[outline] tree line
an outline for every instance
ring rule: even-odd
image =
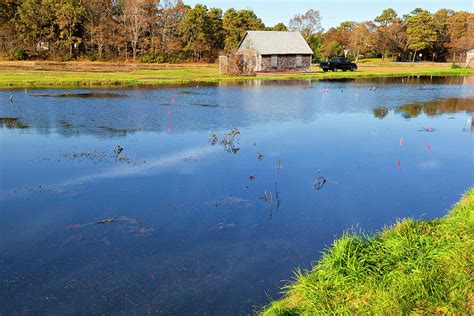
[[[65,60],[78,59],[101,60],[138,60],[145,62],[213,61],[219,54],[230,53],[235,50],[247,30],[300,31],[314,52],[314,61],[343,55],[353,59],[379,57],[402,61],[428,60],[433,61],[461,61],[465,52],[474,47],[474,13],[442,9],[434,13],[418,8],[401,17],[391,8],[385,10],[371,21],[358,22],[348,21],[324,31],[321,25],[321,18],[318,10],[311,10],[294,16],[287,24],[281,23],[269,27],[251,10],[243,10],[212,8],[200,4],[190,7],[181,0],[3,0],[0,4],[0,50],[13,59],[44,59]]]

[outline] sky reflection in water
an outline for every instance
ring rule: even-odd
[[[469,123],[473,110],[473,78],[420,78],[331,82],[251,82],[233,85],[144,89],[99,90],[101,97],[72,97],[71,93],[91,93],[87,90],[0,91],[0,313],[114,313],[121,312],[186,314],[251,312],[253,307],[268,303],[267,294],[276,299],[283,280],[289,280],[295,267],[307,267],[334,238],[351,226],[371,232],[402,217],[430,218],[442,215],[473,182],[473,141]],[[220,144],[211,145],[208,141],[212,131],[220,138],[235,127],[240,131],[237,154],[227,153]],[[315,181],[319,174],[327,180],[322,188],[315,190]],[[118,143],[125,149],[116,161],[113,150]],[[32,94],[68,94],[68,97],[34,97]],[[8,103],[8,94],[14,94],[14,105]],[[275,170],[280,159],[282,163],[276,178]],[[103,97],[115,92],[123,97]],[[112,222],[97,223],[106,218]]]

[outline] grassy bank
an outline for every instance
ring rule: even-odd
[[[305,315],[328,314],[439,314],[453,313],[465,315],[474,313],[474,189],[471,189],[463,198],[444,218],[427,221],[403,220],[373,236],[348,234],[335,241],[311,271],[297,271],[295,281],[286,287],[283,299],[274,302],[264,309],[263,315],[288,315],[301,314]]]
[[[201,82],[239,81],[252,79],[265,80],[318,79],[335,78],[333,79],[354,78],[418,76],[447,76],[474,75],[474,69],[451,69],[449,65],[431,64],[406,64],[400,65],[386,64],[374,64],[366,63],[362,64],[357,72],[334,72],[323,73],[316,66],[314,70],[318,73],[302,74],[269,75],[252,77],[227,76],[218,73],[217,65],[206,65],[202,66],[194,65],[185,66],[181,65],[169,65],[150,69],[151,66],[137,64],[123,65],[100,63],[91,63],[86,66],[81,63],[73,63],[23,62],[10,63],[0,63],[0,88],[37,88],[60,87],[72,88],[77,87],[98,87],[166,84],[185,84]]]

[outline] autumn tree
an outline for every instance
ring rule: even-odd
[[[12,50],[17,42],[15,28],[15,16],[19,5],[19,1],[15,0],[5,0],[0,3],[0,50]]]
[[[452,52],[453,58],[452,56],[453,62],[456,60],[456,54],[465,52],[474,47],[474,14],[466,12],[459,12],[454,14],[447,19],[447,33],[449,40],[448,45]]]
[[[83,0],[84,8],[84,20],[85,42],[86,48],[92,55],[96,54],[98,59],[102,60],[107,47],[114,47],[116,42],[118,42],[116,37],[119,32],[118,23],[114,17],[114,15],[118,10],[117,6],[110,0]]]
[[[156,20],[157,34],[159,42],[159,51],[161,55],[177,55],[182,48],[182,38],[179,29],[180,24],[189,9],[184,4],[182,0],[161,0],[158,5],[158,10]]]
[[[381,15],[377,16],[373,21],[378,24],[377,30],[378,36],[378,41],[381,45],[382,49],[381,48],[382,54],[382,59],[386,59],[386,53],[389,46],[394,46],[391,43],[393,35],[393,28],[392,26],[400,21],[396,12],[396,11],[391,8],[388,8],[383,11]]]
[[[373,22],[366,21],[368,22],[358,23],[352,28],[351,33],[350,40],[348,46],[352,56],[357,60],[361,54],[366,55],[371,53],[375,49],[376,45],[376,28]]]

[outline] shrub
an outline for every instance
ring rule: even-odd
[[[27,52],[22,48],[15,48],[14,50],[10,52],[10,58],[16,60],[27,60],[28,58],[29,57]]]

